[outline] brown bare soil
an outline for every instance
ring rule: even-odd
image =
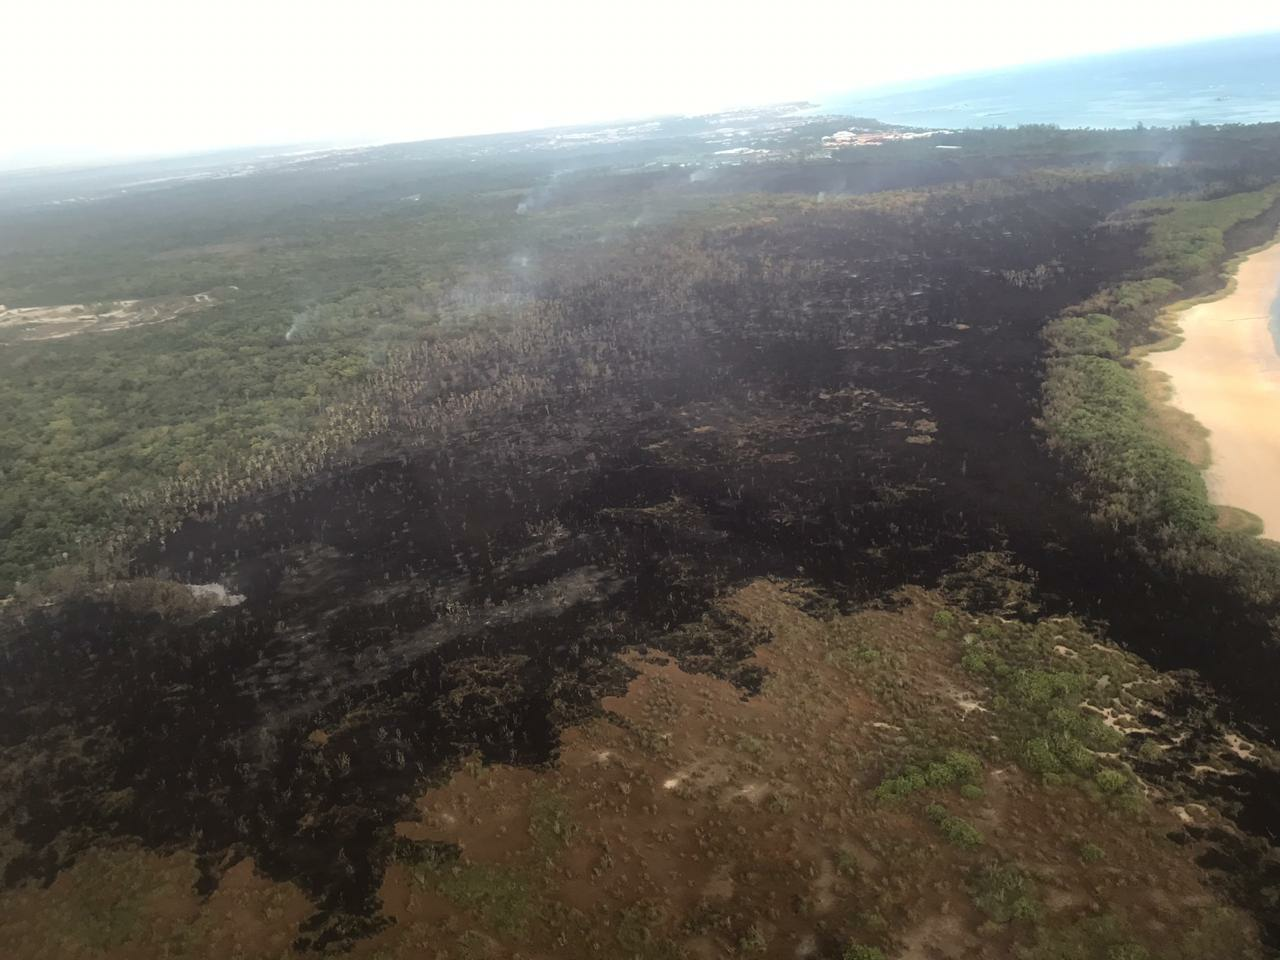
[[[844,615],[824,611],[821,596],[799,584],[759,579],[722,600],[719,612],[737,629],[763,640],[751,662],[767,677],[758,696],[708,673],[687,672],[660,649],[634,649],[621,656],[633,675],[623,695],[604,699],[604,715],[564,731],[557,760],[541,769],[468,761],[444,783],[417,799],[418,818],[397,824],[397,854],[379,893],[390,926],[353,947],[358,957],[634,957],[837,956],[852,942],[904,958],[1045,956],[1076,937],[1122,936],[1158,956],[1208,958],[1226,930],[1239,957],[1256,947],[1251,919],[1219,903],[1182,830],[1218,819],[1210,809],[1174,807],[1151,785],[1137,805],[1115,810],[1073,785],[1047,786],[1012,763],[987,762],[970,788],[935,787],[919,802],[887,802],[874,788],[921,751],[966,747],[991,758],[1000,707],[960,662],[974,635],[961,632],[967,619],[935,594],[911,587],[885,608]],[[83,858],[45,889],[24,888],[0,898],[0,955],[26,958],[279,957],[290,953],[290,933],[310,908],[295,886],[265,880],[246,859],[225,872],[215,894],[200,901],[193,857],[114,848]],[[1108,670],[1096,687],[1117,683],[1116,699],[1098,701],[1114,729],[1141,733],[1132,692],[1155,692],[1168,683],[1135,660],[1064,621],[1054,656]],[[1003,865],[1027,877],[1034,917],[994,918],[981,899],[982,872]],[[973,844],[950,843],[922,801],[939,802],[978,832]]]
[[[1157,803],[1124,815],[1099,810],[1097,801],[1069,788],[1047,789],[1013,765],[986,769],[980,797],[946,799],[984,835],[979,850],[955,850],[919,812],[876,801],[871,791],[914,742],[980,741],[992,735],[984,721],[986,695],[958,665],[963,645],[941,638],[932,616],[942,607],[936,595],[909,589],[900,608],[820,619],[804,611],[812,597],[791,585],[759,580],[727,598],[724,609],[770,638],[754,656],[769,678],[757,698],[716,677],[686,672],[660,651],[631,652],[625,660],[636,673],[624,696],[605,699],[606,717],[566,732],[557,764],[542,772],[473,763],[418,801],[422,819],[396,827],[404,837],[457,845],[458,862],[439,867],[397,865],[388,874],[382,898],[399,923],[366,947],[368,955],[410,956],[427,944],[455,943],[439,955],[548,956],[834,956],[848,942],[878,944],[897,957],[1007,956],[1095,913],[1123,914],[1136,941],[1191,943],[1205,923],[1222,922],[1218,902],[1186,850],[1163,837],[1180,826],[1175,814]],[[991,923],[967,891],[975,869],[992,860],[1018,864],[1041,885],[1043,931]],[[501,878],[515,885],[519,895],[488,897],[470,890]],[[1106,842],[1105,863],[1087,864],[1079,851],[1094,839]],[[1252,923],[1240,914],[1228,916],[1247,944]],[[1105,646],[1100,655],[1126,658]]]
[[[27,960],[129,960],[146,957],[225,958],[272,958],[287,955],[295,926],[311,911],[306,897],[292,884],[274,883],[255,871],[253,860],[243,860],[228,869],[218,889],[205,900],[194,891],[198,875],[194,854],[178,853],[163,856],[128,846],[96,851],[59,876],[49,888],[14,891],[0,902],[0,955]]]

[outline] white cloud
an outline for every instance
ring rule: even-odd
[[[8,0],[3,18],[5,81],[0,108],[0,165],[174,152],[223,146],[308,141],[403,139],[716,108],[795,98],[918,77],[1093,52],[1280,28],[1280,5],[1271,0],[1240,0],[1206,14],[1203,1],[1078,0],[1069,4],[1030,4],[1022,0],[857,3],[852,0],[646,0],[621,4],[603,0],[403,2],[399,0],[43,0],[39,4]]]

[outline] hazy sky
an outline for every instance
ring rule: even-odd
[[[1220,5],[1198,0],[1071,0],[1065,4],[1007,0],[632,0],[626,4],[599,0],[419,0],[9,0],[1,17],[6,74],[0,99],[0,167],[155,154],[267,143],[409,139],[676,112],[691,112],[816,95],[914,78],[1086,53],[1280,29],[1280,0],[1236,0]]]

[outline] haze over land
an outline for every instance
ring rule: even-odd
[[[465,4],[425,4],[401,0],[376,0],[360,5],[239,0],[223,3],[59,0],[16,6],[6,21],[7,69],[31,82],[24,95],[8,98],[0,144],[0,168],[124,159],[254,145],[374,143],[710,111],[791,100],[834,101],[845,93],[909,81],[1077,56],[1280,30],[1280,11],[1268,0],[1240,0],[1212,11],[1191,0],[1164,2],[1155,16],[1148,4],[1082,0],[1046,23],[1015,0],[986,0],[979,4],[849,5],[807,0],[786,4],[658,0],[639,9],[578,0],[533,4],[494,0]],[[102,58],[116,51],[145,51],[144,55],[114,56],[105,70]]]

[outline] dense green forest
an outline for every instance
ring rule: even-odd
[[[331,206],[285,205],[262,214],[259,194],[239,199],[242,207],[191,211],[183,199],[160,198],[123,212],[89,210],[83,220],[47,225],[50,237],[8,255],[0,268],[0,302],[12,306],[99,301],[223,289],[220,301],[196,315],[138,329],[7,346],[0,350],[0,472],[1,590],[51,560],[63,559],[125,517],[119,498],[163,479],[234,469],[259,449],[305,434],[326,407],[385,360],[388,349],[484,323],[507,302],[528,295],[531,272],[520,250],[579,241],[580,232],[611,229],[595,205],[563,214],[520,216],[515,210],[520,186],[531,187],[537,171],[471,175],[458,193],[437,185],[440,196],[353,212]],[[69,243],[57,229],[72,230]]]

